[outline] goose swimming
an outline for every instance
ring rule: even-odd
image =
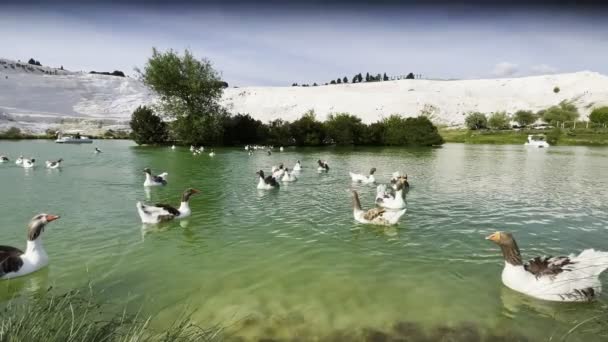
[[[99,148],[95,147],[94,153],[97,154],[102,153],[102,152]]]
[[[320,172],[327,172],[329,171],[329,167],[326,161],[324,161],[318,160],[318,166],[317,170]]]
[[[46,163],[46,167],[50,169],[56,169],[60,167],[63,160],[62,158],[61,158],[56,161],[51,161],[47,160]]]
[[[146,178],[144,182],[144,186],[157,186],[166,185],[167,183],[166,179],[168,175],[169,174],[165,172],[158,175],[154,176],[149,168],[146,168],[142,171],[146,174]]]
[[[210,153],[209,154],[210,157],[214,157],[215,155],[215,153],[213,149],[212,149]]]
[[[382,208],[375,208],[367,210],[363,210],[361,206],[360,201],[358,194],[355,190],[352,190],[353,198],[353,215],[355,220],[361,223],[367,224],[382,225],[393,225],[397,224],[399,220],[405,213],[407,209],[403,209],[398,211],[390,211],[386,209]]]
[[[8,246],[0,246],[0,279],[8,279],[23,276],[34,272],[48,265],[49,260],[48,256],[43,247],[42,242],[41,235],[44,230],[46,225],[51,222],[59,219],[59,216],[44,214],[40,214],[33,217],[28,224],[28,230],[26,250],[24,252],[17,248]]]
[[[387,185],[384,184],[378,185],[377,190],[376,200],[376,205],[383,208],[393,210],[400,210],[406,208],[405,196],[403,195],[404,187],[403,182],[398,182],[396,186],[396,190],[390,191],[388,190],[393,188],[387,189]]]
[[[37,161],[33,158],[31,159],[23,159],[22,164],[23,168],[30,169],[35,167],[35,161]]]
[[[9,158],[3,155],[1,156],[0,157],[0,163],[2,163],[9,162]]]
[[[297,161],[293,168],[293,171],[301,171],[301,164],[300,160],[297,160]]]
[[[273,166],[271,170],[272,172],[272,177],[276,179],[281,179],[285,173],[285,171],[283,163],[282,163],[277,167],[278,166]]]
[[[200,190],[189,188],[184,191],[181,198],[181,202],[179,208],[172,207],[171,205],[165,204],[146,205],[141,202],[137,202],[137,210],[142,222],[146,224],[155,224],[168,221],[175,219],[181,219],[191,215],[191,210],[189,206],[189,201],[191,196],[200,193]]]
[[[349,173],[350,176],[352,181],[354,182],[366,184],[371,184],[376,182],[374,175],[375,171],[376,173],[376,168],[371,168],[369,173],[369,177],[361,174],[357,174],[350,172]]]
[[[396,184],[399,182],[403,183],[403,186],[405,190],[409,189],[408,175],[407,174],[403,175],[398,171],[392,174],[391,183],[394,189],[396,189]]]
[[[270,176],[265,177],[264,172],[261,170],[255,173],[258,175],[259,179],[257,187],[257,189],[266,190],[273,189],[277,189],[280,187],[279,184],[274,177]]]
[[[600,274],[608,268],[608,252],[597,251],[593,249],[585,249],[578,255],[561,256],[555,257],[550,256],[536,257],[524,263],[517,244],[511,233],[498,231],[485,238],[498,245],[501,249],[505,263],[501,278],[504,285],[515,291],[540,299],[549,301],[572,302],[589,301],[597,297],[601,291]]]
[[[15,161],[15,164],[18,165],[22,165],[24,158],[21,154]]]
[[[171,147],[172,150],[175,150],[176,148],[175,144],[174,146],[173,144]]]
[[[290,169],[286,168],[283,176],[281,179],[282,182],[293,182],[297,181],[297,177],[292,173],[294,172],[289,172],[289,170]]]

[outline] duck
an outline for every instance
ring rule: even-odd
[[[165,172],[158,175],[154,176],[149,168],[146,168],[142,171],[146,174],[146,178],[144,182],[144,186],[148,187],[149,186],[157,186],[166,185],[167,183],[166,179],[168,175],[169,174]]]
[[[397,185],[395,185],[399,182],[403,183],[403,186],[405,190],[409,189],[408,175],[407,174],[403,175],[398,171],[397,171],[392,174],[392,176],[391,181],[390,181],[394,189],[396,190]]]
[[[94,153],[97,154],[102,153],[102,151],[97,147],[95,147]]]
[[[293,171],[301,171],[301,164],[300,160],[297,160],[297,161],[293,168]]]
[[[18,165],[22,165],[23,163],[24,158],[21,154],[15,161],[15,164]]]
[[[137,202],[137,210],[143,224],[156,224],[173,220],[174,219],[181,219],[191,215],[191,210],[189,204],[190,197],[201,192],[197,189],[189,188],[182,193],[181,201],[179,209],[167,204],[163,204],[147,205],[141,202]]]
[[[23,168],[30,169],[35,167],[35,161],[37,161],[33,158],[29,159],[23,159],[22,164]]]
[[[294,172],[289,172],[289,170],[290,169],[286,168],[283,176],[281,179],[282,182],[292,182],[297,181],[297,177],[292,173]]]
[[[261,170],[255,173],[258,175],[259,179],[258,183],[257,188],[263,190],[278,189],[280,186],[276,179],[272,176],[265,177],[264,172]]]
[[[327,172],[329,171],[329,167],[326,161],[324,161],[318,160],[318,166],[317,170],[320,172]]]
[[[387,185],[383,184],[378,185],[377,189],[377,193],[375,201],[377,206],[387,209],[392,210],[400,210],[406,208],[405,196],[403,195],[404,187],[403,183],[399,182],[395,190],[391,187],[387,187]]]
[[[376,169],[375,167],[370,169],[369,176],[366,176],[361,174],[357,174],[350,172],[349,173],[352,181],[354,182],[366,184],[372,184],[376,182],[374,175],[375,171],[376,173]]]
[[[51,161],[47,160],[46,163],[46,167],[50,169],[56,169],[60,167],[63,160],[62,158],[61,158],[56,161]]]
[[[9,158],[3,155],[1,156],[0,157],[0,163],[2,163],[9,162]]]
[[[356,190],[352,190],[353,198],[353,215],[355,220],[361,223],[368,224],[389,226],[390,225],[394,225],[398,223],[400,219],[405,213],[406,209],[395,211],[391,211],[384,208],[375,208],[367,210],[363,210],[361,206],[359,196]]]
[[[175,144],[174,146],[173,144],[171,147],[172,150],[175,150],[176,148]]]
[[[282,162],[277,168],[277,166],[273,166],[271,170],[272,172],[272,177],[276,179],[280,179],[284,176],[285,172],[284,165]]]
[[[195,151],[195,148],[192,144],[190,147],[190,151],[193,152]]]
[[[31,219],[28,225],[27,243],[25,252],[17,248],[9,246],[0,246],[0,280],[15,278],[26,275],[37,271],[48,265],[49,259],[42,243],[41,235],[47,224],[60,218],[59,216],[41,213],[35,216]]]
[[[505,263],[501,276],[503,284],[510,289],[541,300],[560,302],[581,302],[590,301],[598,297],[601,291],[601,283],[599,279],[600,274],[608,268],[608,252],[598,251],[591,249],[585,249],[579,255],[560,256],[554,257],[550,256],[536,257],[524,263],[519,249],[512,233],[498,231],[486,237],[486,239],[498,245],[502,252]]]
[[[209,154],[210,157],[214,157],[215,155],[215,153],[213,149],[212,149],[210,153]]]
[[[279,152],[283,152],[284,151],[284,147],[282,145],[279,150],[281,151]]]

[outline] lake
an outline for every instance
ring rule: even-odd
[[[381,341],[386,335],[458,335],[463,342],[479,337],[507,336],[505,340],[558,340],[579,321],[596,315],[608,297],[608,293],[602,294],[599,302],[576,304],[550,303],[529,298],[503,287],[500,279],[503,263],[499,248],[483,238],[496,230],[512,231],[526,260],[534,256],[569,254],[587,248],[608,250],[608,148],[556,147],[537,149],[513,146],[447,144],[439,149],[310,149],[288,148],[283,152],[256,152],[252,157],[240,149],[216,149],[217,156],[194,156],[185,148],[176,149],[138,147],[127,141],[99,141],[92,145],[61,145],[46,141],[0,142],[0,154],[11,156],[11,163],[0,164],[2,184],[0,214],[1,244],[25,247],[26,223],[39,212],[60,214],[62,218],[48,226],[42,237],[51,260],[50,267],[26,277],[0,282],[0,300],[43,293],[51,286],[55,292],[92,288],[100,301],[114,303],[118,313],[123,309],[153,316],[152,327],[161,330],[180,315],[189,314],[201,326],[221,324],[234,335],[250,341],[262,338],[316,340],[351,340],[365,337]],[[348,171],[364,172],[376,166],[376,180],[387,183],[393,171],[401,170],[409,175],[408,212],[398,226],[388,228],[359,225],[353,220],[350,187],[359,190],[364,208],[373,207],[375,187],[351,184]],[[193,215],[188,220],[151,227],[142,225],[134,206],[138,200],[179,204],[180,193],[190,186],[203,192],[191,200]],[[290,168],[299,159],[304,166],[298,181],[275,191],[256,190],[256,171],[284,162]],[[169,172],[168,186],[144,191],[144,167],[150,167],[154,173]],[[600,341],[594,321],[575,331],[568,341]],[[40,163],[35,170],[25,170],[12,162],[18,154],[35,157]],[[65,158],[62,170],[45,170],[43,160]],[[327,159],[331,168],[327,175],[316,172],[316,159]],[[96,156],[91,152],[96,145],[105,152]]]

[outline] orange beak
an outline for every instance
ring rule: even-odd
[[[501,241],[500,240],[500,232],[496,232],[486,237],[485,239],[488,240],[495,242]]]
[[[51,222],[60,218],[60,216],[52,215],[46,215],[46,220],[47,222]]]

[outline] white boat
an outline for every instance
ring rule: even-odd
[[[69,144],[88,144],[93,142],[93,140],[86,136],[80,136],[80,134],[70,135],[64,135],[60,133],[59,132],[58,137],[55,141],[56,143]]]
[[[523,145],[528,146],[530,146],[539,148],[543,148],[548,147],[550,146],[545,139],[545,135],[528,135],[527,142]]]

